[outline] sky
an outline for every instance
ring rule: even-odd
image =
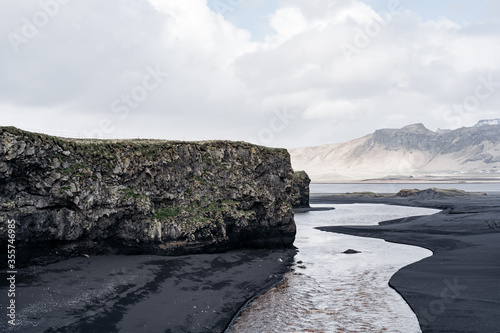
[[[268,146],[291,148],[344,142],[363,136],[381,128],[400,128],[413,123],[422,123],[431,130],[456,128],[473,125],[480,120],[500,117],[500,2],[492,0],[184,0],[24,0],[20,1],[1,1],[0,11],[0,126],[15,126],[22,129],[66,137],[119,138],[147,138],[177,140],[240,140]]]

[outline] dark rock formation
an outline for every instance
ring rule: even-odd
[[[242,247],[288,247],[294,242],[295,226],[290,201],[293,175],[287,150],[262,147],[240,142],[211,141],[194,143],[151,140],[122,140],[116,141],[66,139],[26,132],[13,128],[0,128],[0,246],[6,249],[7,235],[7,220],[12,219],[16,221],[17,266],[35,263],[46,263],[77,255],[113,253],[134,254],[145,253],[167,255],[222,251]]]
[[[309,194],[310,196],[309,186],[311,181],[309,177],[305,171],[296,171],[293,176],[292,201],[291,201],[293,208],[310,208],[309,201]]]
[[[345,254],[358,254],[362,252],[356,250],[350,249],[347,250],[342,253]]]
[[[446,189],[430,188],[425,190],[409,189],[404,189],[399,191],[395,196],[402,197],[410,197],[422,199],[432,199],[452,197],[456,197],[471,196],[475,193],[467,192],[462,190],[452,189]]]

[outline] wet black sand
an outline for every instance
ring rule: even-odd
[[[295,255],[296,250],[240,250],[219,254],[195,255],[178,257],[142,256],[103,256],[75,258],[46,266],[34,266],[18,271],[16,285],[16,326],[8,325],[6,316],[7,288],[6,275],[2,274],[0,289],[0,332],[201,332],[222,332],[240,308],[249,300],[281,281]]]
[[[320,230],[360,236],[379,238],[389,241],[428,248],[434,252],[433,256],[403,268],[391,278],[390,285],[402,295],[416,313],[423,332],[500,332],[500,194],[490,194],[486,196],[478,195],[465,197],[420,199],[380,197],[345,198],[340,195],[312,195],[311,203],[343,204],[348,203],[381,203],[444,209],[443,212],[430,216],[403,219],[369,227],[321,227]]]
[[[5,272],[0,281],[0,332],[222,332],[237,312],[247,301],[280,281],[293,259],[295,250],[243,250],[219,254],[172,257],[146,256],[102,256],[72,259],[42,267],[34,266],[18,271],[16,285],[16,326],[8,326],[6,317],[7,285]],[[389,241],[426,247],[434,251],[434,255],[402,269],[391,278],[390,285],[400,292],[416,313],[424,332],[500,332],[500,195],[494,195],[435,199],[422,199],[379,197],[346,197],[331,195],[312,195],[311,203],[382,203],[445,209],[442,213],[431,216],[391,221],[381,226],[369,227],[329,227],[321,230],[385,239]]]

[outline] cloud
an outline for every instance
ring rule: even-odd
[[[285,39],[290,38],[303,32],[308,29],[308,24],[300,8],[294,7],[290,8],[283,8],[278,10],[272,17],[270,21],[271,27],[275,30],[277,34]]]
[[[0,12],[0,34],[5,36],[0,45],[0,107],[3,124],[56,133],[64,131],[70,135],[151,137],[173,139],[213,139],[254,140],[276,117],[276,113],[285,109],[294,113],[294,117],[274,135],[268,145],[292,147],[343,141],[367,134],[380,127],[401,127],[410,123],[422,122],[433,129],[469,125],[480,119],[497,115],[500,98],[499,21],[458,24],[445,18],[429,22],[401,6],[381,13],[359,0],[326,1],[296,0],[281,3],[267,18],[272,29],[262,41],[252,41],[251,32],[235,26],[222,15],[211,10],[205,0],[114,0],[104,1],[31,0],[4,3]],[[489,81],[490,96],[473,101],[482,79]],[[151,71],[161,73],[156,82]],[[34,25],[36,32],[25,36]]]
[[[482,100],[475,108],[456,113],[453,107],[473,95],[481,77],[485,78],[493,74],[495,87],[500,78],[497,74],[499,65],[494,60],[500,53],[498,49],[499,35],[490,33],[499,23],[493,22],[462,26],[445,19],[437,21],[424,21],[414,13],[403,8],[391,15],[376,12],[361,2],[353,1],[312,3],[303,1],[293,1],[294,13],[299,7],[306,19],[306,29],[302,20],[300,32],[289,35],[277,32],[281,39],[270,37],[258,52],[245,55],[238,60],[240,78],[259,91],[262,100],[272,99],[275,105],[280,95],[279,103],[291,102],[303,110],[303,117],[317,119],[317,128],[330,124],[325,133],[345,127],[337,137],[347,137],[349,132],[359,136],[382,126],[399,127],[409,123],[423,122],[431,128],[471,125],[481,118],[490,116],[494,113],[493,104],[499,102],[500,92],[495,92],[486,100]],[[342,49],[342,45],[352,45],[353,52],[347,55]],[[337,122],[347,122],[352,126],[338,126]],[[313,127],[310,132],[317,130]]]

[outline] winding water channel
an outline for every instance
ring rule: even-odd
[[[295,258],[294,271],[286,276],[283,282],[255,300],[243,311],[228,331],[234,333],[280,332],[403,332],[407,333],[420,332],[416,316],[398,293],[387,285],[391,276],[402,267],[432,255],[431,251],[418,247],[389,243],[382,240],[344,235],[320,231],[313,228],[320,226],[343,225],[374,225],[381,221],[411,216],[432,214],[438,212],[432,209],[366,204],[354,205],[335,205],[334,211],[314,212],[296,215],[297,233],[295,245],[300,251]],[[342,254],[350,248],[362,252],[358,254]]]

